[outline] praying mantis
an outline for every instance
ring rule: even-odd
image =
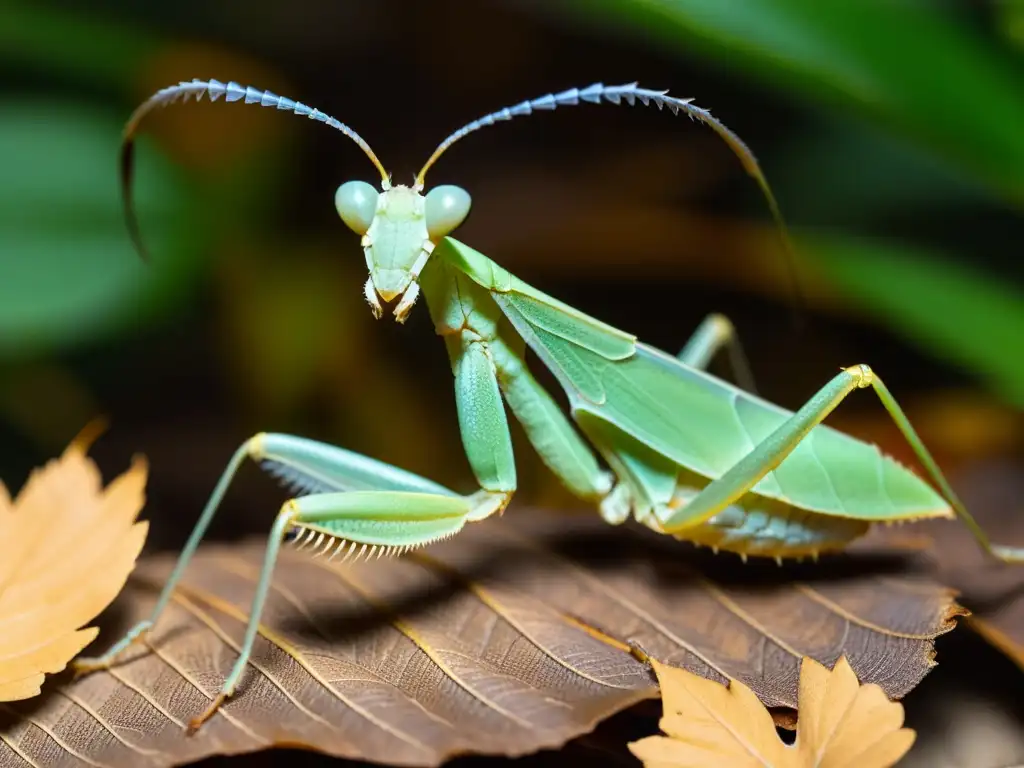
[[[550,470],[578,498],[596,504],[602,519],[616,526],[631,517],[657,532],[741,555],[798,558],[841,549],[877,523],[958,516],[988,553],[1005,562],[1024,563],[1024,549],[993,544],[958,498],[881,378],[866,364],[845,367],[794,413],[706,372],[708,363],[720,349],[740,349],[733,327],[724,316],[710,315],[677,355],[669,355],[538,290],[451,235],[470,213],[471,197],[462,188],[442,184],[425,193],[425,174],[454,143],[485,126],[542,111],[582,104],[654,105],[708,125],[724,140],[759,185],[783,234],[785,229],[774,197],[750,149],[727,127],[693,102],[633,84],[568,89],[494,112],[455,131],[438,145],[410,186],[396,185],[367,143],[352,129],[321,111],[270,92],[214,80],[194,80],[163,88],[136,109],[126,125],[120,161],[130,235],[145,257],[130,200],[134,137],[143,118],[156,108],[190,97],[254,104],[289,112],[327,125],[356,142],[380,174],[380,191],[363,180],[340,184],[334,202],[341,220],[360,237],[369,275],[363,293],[375,317],[381,318],[388,303],[396,321],[404,322],[422,294],[437,334],[444,340],[454,380],[458,422],[464,450],[479,487],[463,495],[420,476],[342,448],[292,435],[260,433],[241,444],[223,471],[147,621],[139,624],[101,656],[76,661],[79,673],[108,667],[126,648],[153,630],[240,466],[247,458],[257,461],[297,492],[280,509],[272,526],[239,657],[210,706],[189,724],[193,732],[234,694],[251,653],[280,545],[287,539],[329,558],[394,555],[456,535],[464,526],[504,512],[518,486],[506,406],[523,427],[530,443]],[[872,388],[940,492],[878,449],[821,423],[854,389]],[[568,415],[534,378],[524,357],[527,347],[553,374],[568,400]]]

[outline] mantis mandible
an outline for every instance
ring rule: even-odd
[[[657,532],[742,555],[797,558],[841,549],[875,523],[958,516],[988,553],[1006,562],[1024,562],[1024,549],[994,545],[962,504],[882,380],[864,363],[843,369],[794,413],[705,372],[708,363],[720,349],[739,349],[732,325],[722,316],[710,315],[676,357],[669,355],[530,286],[487,257],[449,236],[468,216],[471,196],[459,187],[443,185],[424,193],[426,173],[450,146],[480,128],[534,112],[587,103],[655,105],[706,124],[722,137],[760,186],[783,235],[785,230],[773,195],[752,153],[734,133],[693,102],[632,84],[568,89],[494,112],[455,131],[436,148],[410,186],[395,185],[369,145],[347,125],[302,103],[232,82],[192,80],[160,90],[134,112],[125,128],[121,165],[129,230],[144,256],[130,201],[133,139],[141,121],[152,109],[192,96],[271,107],[326,124],[354,140],[380,173],[380,192],[365,181],[347,181],[336,190],[335,205],[342,221],[359,236],[369,272],[363,295],[377,319],[393,301],[393,318],[403,323],[422,293],[436,331],[445,342],[453,375],[461,440],[479,488],[466,496],[401,469],[331,445],[289,435],[258,433],[234,453],[202,512],[151,615],[98,658],[82,658],[75,664],[80,672],[103,668],[155,626],[243,460],[257,460],[298,493],[280,508],[272,527],[238,660],[209,708],[190,723],[194,731],[232,696],[245,670],[281,543],[287,539],[329,558],[395,555],[457,534],[469,522],[481,521],[504,510],[518,488],[506,404],[545,464],[575,496],[596,504],[604,521],[620,525],[631,516]],[[871,445],[821,423],[855,389],[872,388],[941,493]],[[569,416],[531,374],[524,356],[527,347],[551,370],[569,401]]]

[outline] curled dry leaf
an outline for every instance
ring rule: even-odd
[[[785,568],[707,553],[632,526],[608,527],[596,514],[564,515],[519,509],[468,527],[459,536],[403,557],[340,565],[286,548],[279,561],[249,668],[233,698],[193,737],[184,737],[185,723],[209,704],[236,659],[265,546],[264,540],[202,547],[147,647],[136,646],[114,668],[76,680],[51,697],[0,711],[0,767],[85,763],[142,768],[183,764],[215,754],[250,752],[276,745],[300,745],[339,756],[392,764],[432,766],[463,753],[518,755],[561,746],[612,714],[659,693],[653,674],[628,648],[638,645],[653,658],[718,681],[739,678],[767,704],[796,707],[800,662],[807,654],[830,665],[845,652],[862,678],[878,681],[892,697],[912,690],[932,665],[933,637],[951,628],[958,610],[948,589],[901,572],[902,560],[868,554]],[[172,554],[141,561],[119,601],[118,624],[104,630],[101,650],[149,612],[175,561]]]
[[[130,469],[104,488],[97,466],[86,455],[91,432],[87,430],[68,447],[61,457],[34,471],[14,502],[0,482],[0,701],[20,700],[39,695],[45,674],[57,673],[97,635],[98,627],[81,628],[100,614],[114,600],[126,582],[145,541],[148,523],[135,521],[143,505],[147,470],[145,460],[137,458]]]
[[[951,477],[954,489],[992,541],[1011,546],[1024,546],[1024,462],[1017,446],[1024,445],[1024,422],[1020,411],[980,395],[957,391],[941,392],[915,402],[910,418],[937,461]],[[916,572],[956,589],[961,603],[971,612],[966,624],[1024,669],[1024,569],[1018,564],[1005,564],[986,554],[963,524],[956,520],[927,520],[910,526],[878,527],[860,543],[871,549],[883,545],[914,548],[919,552]],[[883,452],[911,466],[918,464],[904,438],[883,409],[881,415],[868,416],[837,411],[832,424],[879,445]]]
[[[925,546],[921,547],[919,572],[957,589],[965,606],[971,611],[967,624],[1024,669],[1024,566],[1000,563],[985,554],[962,525],[946,521],[929,521],[917,526],[918,534]],[[1007,457],[1002,459],[988,459],[966,465],[957,475],[955,484],[965,503],[993,540],[1011,545],[1024,545],[1024,476],[1020,459]],[[898,538],[901,530],[880,531],[872,538],[879,543]]]
[[[749,688],[734,680],[726,687],[683,670],[652,662],[661,685],[664,713],[659,726],[668,736],[650,736],[628,745],[647,768],[755,768],[887,768],[897,763],[909,750],[915,739],[914,731],[902,727],[904,716],[902,705],[889,701],[881,687],[873,684],[860,685],[844,655],[831,670],[806,657],[801,666],[797,736],[794,746],[785,745],[778,736],[771,716]]]

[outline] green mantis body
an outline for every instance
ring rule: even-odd
[[[277,513],[240,656],[216,700],[192,725],[197,727],[234,693],[250,654],[280,543],[289,535],[319,555],[346,558],[399,553],[457,534],[465,524],[502,512],[518,488],[507,411],[511,412],[548,468],[578,497],[596,504],[607,523],[619,524],[631,517],[660,533],[740,554],[785,558],[840,550],[876,523],[959,515],[986,550],[1004,561],[1024,562],[1024,550],[992,545],[953,492],[881,379],[866,364],[845,368],[794,414],[703,371],[717,350],[736,342],[728,320],[711,315],[676,357],[666,354],[535,289],[474,249],[448,236],[469,214],[470,196],[457,187],[440,186],[423,195],[425,172],[451,144],[476,129],[513,116],[585,101],[640,102],[681,111],[711,126],[732,147],[761,186],[780,225],[776,204],[752,155],[740,140],[707,112],[687,102],[631,85],[574,89],[501,110],[458,130],[441,144],[410,186],[394,185],[367,144],[348,127],[318,111],[267,92],[214,81],[194,81],[162,90],[133,114],[126,131],[122,166],[129,181],[132,134],[146,112],[181,96],[209,94],[291,111],[328,124],[355,140],[382,174],[380,191],[361,181],[339,186],[335,200],[341,219],[360,236],[370,276],[363,292],[377,318],[395,300],[394,317],[403,322],[421,295],[449,354],[463,446],[480,488],[464,496],[426,479],[344,449],[289,435],[259,434],[245,442],[230,460],[158,601],[151,620],[137,626],[101,658],[79,660],[80,671],[103,667],[156,623],[238,468],[247,457],[261,462],[299,493]],[[820,423],[853,389],[873,388],[942,493],[872,446]],[[569,416],[531,374],[524,355],[528,347],[555,376],[569,401]]]

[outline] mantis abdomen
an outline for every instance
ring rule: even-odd
[[[819,553],[842,550],[853,540],[865,534],[873,523],[867,521],[818,515],[782,502],[752,494],[748,494],[707,521],[686,529],[676,537],[714,549],[738,553],[742,556],[764,556],[778,559],[787,558],[817,557]],[[674,500],[682,506],[699,493],[700,487],[679,486]]]

